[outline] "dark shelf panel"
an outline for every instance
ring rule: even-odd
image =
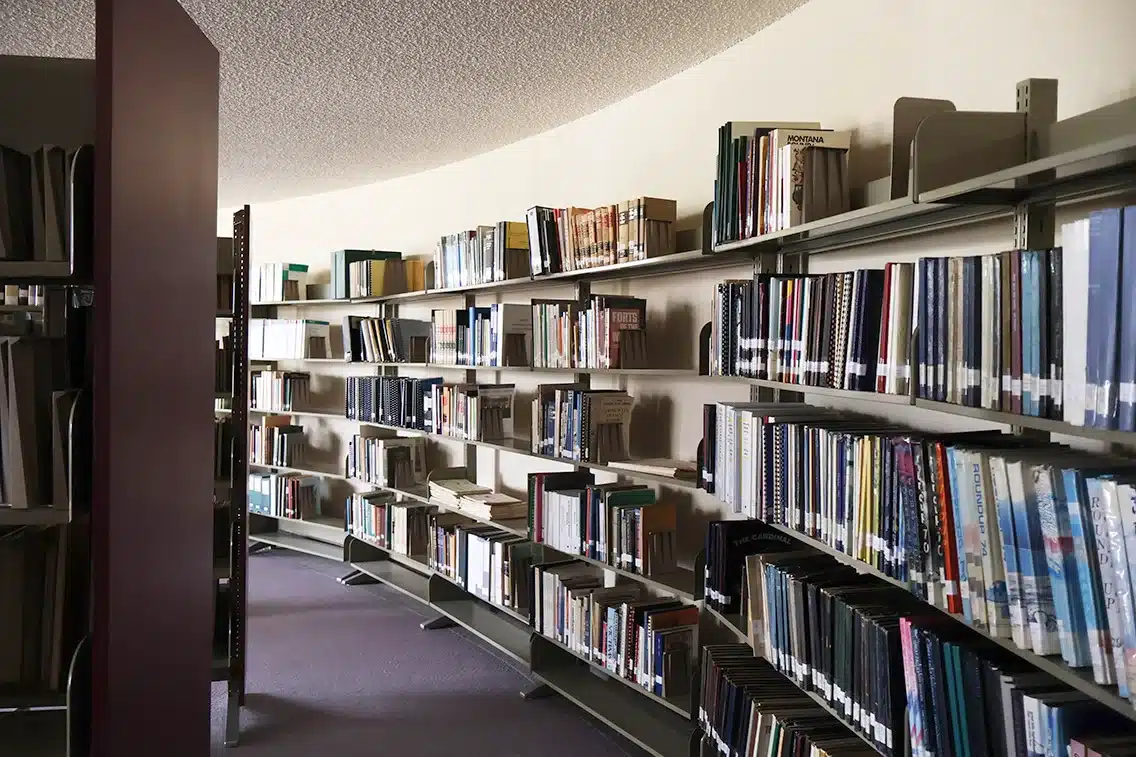
[[[352,563],[351,567],[385,584],[409,597],[425,604],[429,603],[428,589],[429,577],[392,560],[379,560],[359,563]]]
[[[1052,419],[1003,412],[917,398],[914,405],[918,408],[972,418],[985,421],[1040,430],[1048,432],[1115,443],[1132,445],[1136,443],[1136,433],[1079,426]]]
[[[249,541],[256,543],[261,543],[275,547],[332,560],[338,562],[342,562],[342,548],[317,540],[283,532],[273,532],[260,534],[250,534]]]
[[[621,686],[596,675],[590,667],[574,658],[570,664],[556,663],[534,669],[534,677],[562,696],[655,757],[688,757],[694,726],[691,721],[663,708],[645,706],[641,697]]]
[[[441,613],[480,638],[524,665],[529,665],[529,627],[516,619],[505,614],[501,609],[483,602],[472,596],[467,598],[442,600],[433,602],[431,606]]]

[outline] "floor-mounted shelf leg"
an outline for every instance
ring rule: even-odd
[[[274,546],[261,542],[254,542],[248,546],[248,554],[252,555],[257,553],[271,550]]]
[[[229,695],[226,719],[226,726],[225,739],[224,743],[226,747],[234,747],[239,744],[240,730],[241,697],[239,693],[235,692]]]
[[[521,691],[521,697],[526,700],[533,700],[547,698],[555,695],[555,691],[548,686],[542,683],[540,684],[534,684],[531,688]]]
[[[430,620],[424,621],[419,625],[422,630],[438,630],[453,627],[457,624],[448,617],[443,616],[439,616]]]
[[[336,580],[348,586],[357,586],[375,584],[380,582],[377,579],[360,571],[355,571]]]

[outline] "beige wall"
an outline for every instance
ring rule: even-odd
[[[440,234],[505,219],[522,220],[525,209],[535,204],[589,206],[646,194],[676,198],[684,225],[694,225],[711,196],[717,127],[726,120],[819,120],[827,127],[854,130],[858,147],[852,157],[855,175],[864,180],[884,174],[892,102],[903,95],[947,98],[967,110],[1013,110],[1015,82],[1030,77],[1059,78],[1059,118],[1136,95],[1136,58],[1130,32],[1136,28],[1136,1],[1119,0],[814,0],[771,27],[700,65],[588,117],[484,155],[416,175],[344,191],[253,206],[253,261],[307,262],[325,275],[330,251],[345,247],[399,249],[410,255],[429,254]],[[745,386],[700,382],[629,381],[628,388],[649,411],[637,416],[632,435],[655,443],[652,452],[694,458],[701,402],[747,396]],[[813,259],[812,271],[838,270],[927,254],[979,253],[1006,248],[1011,238],[1007,222],[928,239],[896,242]],[[708,318],[711,283],[727,275],[720,272],[682,277],[655,278],[622,284],[623,291],[647,297],[655,324],[665,311],[681,333],[692,334]],[[481,483],[522,488],[524,471],[549,467],[521,457],[482,450],[479,459]],[[325,445],[334,458],[350,424],[311,424],[313,445]],[[892,414],[919,424],[941,427],[952,420],[948,416],[892,410]],[[506,373],[501,380],[516,380],[520,394],[536,383],[532,378]],[[231,234],[231,210],[220,213],[219,234]],[[526,302],[533,292],[504,294],[502,301]],[[714,503],[699,495],[693,509],[713,512]],[[700,542],[702,529],[691,527],[685,537],[692,546]],[[659,419],[659,434],[642,434],[651,418]],[[339,318],[340,311],[311,311],[313,316]],[[337,367],[313,366],[312,373],[333,374]],[[426,310],[403,309],[403,315],[428,317]],[[691,340],[677,347],[686,355],[693,351]],[[443,447],[456,455],[461,447],[446,442]],[[338,385],[323,383],[333,397]]]

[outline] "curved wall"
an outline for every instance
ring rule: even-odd
[[[827,127],[855,130],[861,150],[852,157],[860,180],[885,174],[892,103],[903,95],[947,98],[967,110],[1013,110],[1016,82],[1029,77],[1059,78],[1059,118],[1136,95],[1136,56],[1131,51],[1130,30],[1136,27],[1136,2],[1119,0],[815,0],[730,50],[628,99],[582,119],[487,154],[416,175],[348,190],[253,206],[253,260],[307,262],[325,277],[329,251],[346,247],[399,249],[410,255],[428,255],[441,234],[505,219],[521,220],[530,205],[597,205],[642,195],[676,198],[685,224],[693,227],[712,193],[717,127],[727,120],[819,120]],[[657,445],[637,451],[693,459],[701,427],[701,402],[748,398],[745,385],[623,379],[637,403],[632,443],[655,440]],[[712,282],[734,275],[746,275],[746,268],[692,276],[653,278],[607,288],[647,298],[652,329],[666,319],[668,344],[685,356],[693,354],[693,335],[709,317]],[[974,254],[1008,248],[1012,238],[1009,224],[1001,223],[933,237],[900,241],[811,260],[813,272],[839,270],[925,254]],[[549,468],[550,464],[482,449],[478,455],[479,483],[524,492],[524,472]],[[350,423],[306,420],[310,442],[334,462],[353,430]],[[718,512],[717,502],[698,494],[683,504],[687,552],[698,548],[703,532],[694,519]],[[317,393],[325,393],[328,408],[341,407],[341,367],[310,363]],[[938,428],[958,423],[952,416],[864,404],[862,409]],[[568,289],[504,294],[503,301],[526,302],[528,297],[563,297]],[[502,381],[517,381],[518,394],[531,396],[535,377],[501,373]],[[442,443],[432,463],[461,454],[458,444]],[[231,233],[231,211],[220,213],[219,234]],[[401,309],[404,316],[430,318],[427,307]],[[337,322],[343,309],[307,312]],[[596,377],[593,386],[617,385],[618,378]],[[457,299],[433,307],[461,307]]]

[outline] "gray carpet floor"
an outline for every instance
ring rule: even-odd
[[[250,557],[247,697],[241,720],[241,744],[235,751],[223,748],[225,685],[213,685],[213,755],[232,757],[456,757],[580,757],[639,757],[644,753],[558,697],[524,701],[518,693],[530,685],[515,663],[460,629],[420,630],[419,623],[429,616],[429,609],[380,585],[345,587],[333,579],[347,571],[345,565],[276,550]]]

